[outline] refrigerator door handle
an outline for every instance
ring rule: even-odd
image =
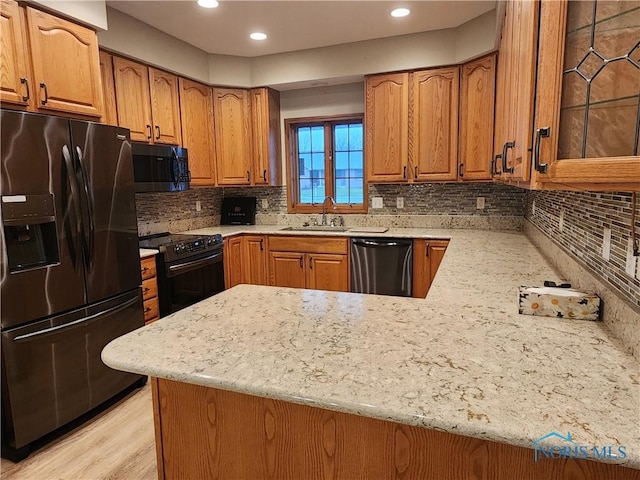
[[[138,301],[138,296],[136,296],[120,304],[100,312],[84,317],[68,323],[30,333],[18,336],[13,339],[13,342],[20,343],[26,342],[35,338],[44,336],[59,332],[64,329],[69,329],[90,321],[99,317],[107,316],[118,312],[124,310]]]
[[[62,149],[63,158],[67,172],[67,176],[71,192],[71,196],[75,215],[75,239],[69,239],[75,244],[70,246],[73,260],[77,263],[78,254],[80,250],[79,245],[80,239],[83,233],[82,230],[81,215],[78,186],[73,163],[68,146],[65,144]]]
[[[86,200],[89,217],[89,229],[87,243],[87,258],[88,256],[87,266],[91,269],[93,263],[95,244],[95,202],[93,194],[89,186],[88,177],[88,173],[83,160],[83,154],[81,148],[76,145],[76,152],[78,157]]]

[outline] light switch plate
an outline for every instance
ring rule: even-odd
[[[564,213],[565,215],[564,209],[561,209],[560,215],[559,218],[559,228],[560,232],[563,232],[564,230]]]
[[[268,210],[269,204],[268,199],[264,198],[266,199],[262,199],[261,202],[262,209],[266,210],[267,208]]]
[[[628,241],[626,255],[626,264],[625,271],[629,276],[634,277],[636,273],[636,266],[637,258],[633,254],[633,242],[632,238],[629,238]]]
[[[485,197],[477,197],[477,203],[476,208],[479,210],[484,210],[485,206]]]
[[[611,228],[605,227],[604,229],[602,249],[602,256],[606,261],[610,261],[611,243]]]
[[[397,197],[396,200],[396,207],[399,209],[403,209],[404,207],[404,197]]]
[[[372,208],[376,209],[380,209],[383,208],[383,198],[381,197],[373,197],[372,200]]]
[[[200,202],[199,200],[195,202],[195,208],[197,212],[200,212],[202,209],[201,204],[201,200]]]

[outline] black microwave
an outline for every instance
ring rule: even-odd
[[[139,144],[133,143],[132,147],[135,187],[136,192],[182,191],[190,189],[190,174],[188,166],[188,158],[187,149],[170,146]]]

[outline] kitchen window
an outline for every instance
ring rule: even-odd
[[[287,167],[287,180],[288,211],[294,213],[321,213],[324,199],[328,196],[333,196],[338,207],[333,210],[327,201],[327,213],[366,213],[367,195],[364,172],[363,135],[363,115],[355,115],[285,120]]]

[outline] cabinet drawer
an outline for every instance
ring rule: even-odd
[[[143,298],[145,301],[152,298],[157,296],[157,281],[156,277],[152,277],[143,281],[142,284]]]
[[[154,319],[154,318],[159,316],[158,304],[158,300],[157,296],[152,298],[144,301],[144,312],[145,322],[147,322]]]
[[[288,252],[318,253],[337,254],[347,254],[348,250],[348,239],[344,237],[332,237],[296,236],[274,236],[269,236],[269,250],[273,251]]]
[[[152,277],[156,277],[156,265],[155,256],[150,256],[152,257],[147,257],[141,260],[141,269],[142,279],[145,280]]]

